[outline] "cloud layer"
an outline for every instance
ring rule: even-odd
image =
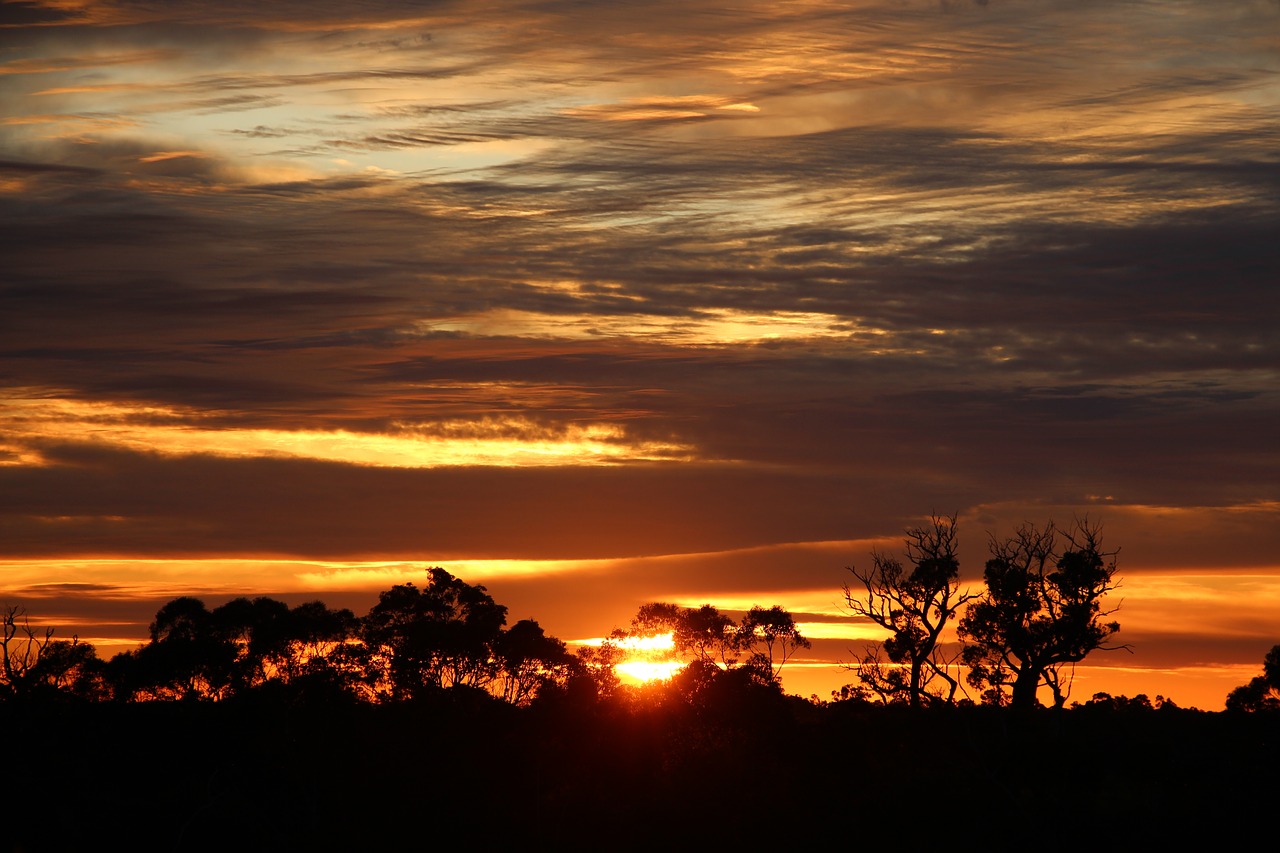
[[[595,560],[702,554],[680,570],[697,584],[655,575],[626,594],[810,589],[819,579],[806,560],[737,578],[705,554],[799,543],[890,539],[931,510],[958,510],[979,529],[1088,511],[1109,520],[1139,570],[1276,566],[1278,380],[1280,125],[1275,3],[860,2],[856,3],[578,2],[146,3],[4,3],[0,17],[0,522],[8,554],[37,560],[84,557]]]

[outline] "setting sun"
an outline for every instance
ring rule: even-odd
[[[577,641],[576,645],[598,648],[607,645],[621,651],[624,656],[613,665],[613,669],[626,683],[641,684],[670,678],[687,664],[683,661],[672,658],[675,648],[674,636],[671,632],[652,635],[632,635],[603,638],[594,638]]]
[[[677,672],[684,668],[685,664],[679,661],[671,661],[659,662],[639,660],[627,660],[616,665],[615,670],[627,680],[640,683],[669,679]]]

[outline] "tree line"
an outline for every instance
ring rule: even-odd
[[[905,562],[894,556],[876,551],[868,568],[847,567],[858,583],[843,588],[848,609],[886,630],[888,639],[869,645],[856,663],[849,665],[859,682],[844,689],[844,696],[918,706],[956,703],[967,682],[982,704],[1023,708],[1037,706],[1040,688],[1049,689],[1055,707],[1061,708],[1069,697],[1074,667],[1095,651],[1132,649],[1114,640],[1121,627],[1113,617],[1120,607],[1106,604],[1106,596],[1118,587],[1116,551],[1104,549],[1101,526],[1084,517],[1063,530],[1051,521],[1041,527],[1024,523],[1009,537],[989,539],[983,592],[961,589],[955,516],[933,516],[928,525],[906,530]],[[1229,710],[1280,710],[1280,648],[1278,644],[1266,655],[1263,674],[1231,692],[1225,703]],[[1098,693],[1088,704],[1116,707],[1151,706],[1144,694],[1129,700]],[[946,626],[954,626],[957,643],[943,643]],[[1172,704],[1157,696],[1157,705]]]
[[[104,662],[88,642],[55,639],[52,628],[32,628],[17,605],[0,609],[0,700],[51,697],[98,701],[219,700],[266,695],[291,701],[387,703],[468,691],[520,706],[553,696],[611,700],[625,693],[617,672],[633,638],[670,637],[668,659],[678,670],[665,689],[687,698],[711,690],[761,691],[781,695],[781,669],[798,651],[812,647],[786,609],[754,607],[737,621],[710,604],[693,609],[659,601],[642,605],[628,628],[617,628],[599,645],[570,650],[529,618],[507,626],[507,608],[495,602],[484,586],[468,584],[441,568],[430,568],[422,588],[410,582],[387,589],[364,617],[314,601],[293,606],[268,597],[239,597],[211,610],[197,597],[177,597],[157,611],[145,645]],[[1115,551],[1104,550],[1100,525],[1078,519],[1071,528],[1024,525],[1004,540],[991,537],[981,593],[960,586],[955,514],[906,531],[904,559],[876,551],[868,568],[848,567],[857,583],[843,587],[848,611],[886,630],[886,640],[868,645],[848,668],[857,680],[834,695],[838,700],[924,706],[970,703],[1026,708],[1038,705],[1038,692],[1047,688],[1057,708],[1068,700],[1074,667],[1094,651],[1129,648],[1113,640],[1120,627],[1104,598],[1117,587]],[[1280,644],[1265,657],[1263,674],[1230,693],[1226,706],[1233,710],[1280,710]]]
[[[2,618],[0,699],[55,697],[116,701],[194,700],[217,701],[253,695],[300,701],[398,702],[451,693],[482,694],[515,705],[527,705],[546,695],[571,693],[594,698],[616,697],[623,688],[614,667],[624,658],[627,638],[670,633],[673,654],[684,664],[676,684],[680,689],[697,690],[718,678],[781,694],[780,669],[796,650],[810,646],[782,607],[754,607],[737,622],[710,605],[690,609],[659,602],[644,605],[628,629],[617,629],[600,645],[569,653],[565,642],[548,634],[534,619],[507,625],[507,607],[496,602],[483,586],[469,584],[441,568],[430,568],[424,585],[402,584],[380,593],[377,602],[364,617],[314,601],[292,606],[269,597],[239,597],[210,610],[201,599],[186,596],[173,599],[157,611],[145,645],[103,661],[90,643],[54,639],[52,628],[32,628],[20,607],[5,607]]]

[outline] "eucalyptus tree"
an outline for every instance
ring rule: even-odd
[[[748,665],[753,666],[770,681],[779,680],[782,667],[801,649],[809,649],[812,645],[811,641],[804,637],[791,614],[778,605],[767,608],[755,606],[743,617],[737,630],[737,645],[745,652],[749,654]]]
[[[1038,688],[1049,687],[1056,707],[1061,707],[1069,695],[1074,667],[1094,651],[1127,648],[1110,642],[1121,626],[1110,617],[1119,607],[1104,607],[1103,598],[1117,587],[1115,551],[1104,551],[1100,526],[1085,519],[1077,520],[1070,530],[1058,530],[1051,521],[1041,529],[1026,523],[1004,540],[991,539],[985,571],[986,592],[971,605],[960,624],[964,663],[969,667],[968,679],[988,703],[1024,708],[1036,705]]]
[[[490,691],[510,704],[527,705],[548,685],[564,683],[576,668],[576,659],[568,653],[565,642],[547,634],[536,621],[527,619],[519,621],[496,637],[492,649],[497,664],[498,674]]]
[[[1280,711],[1280,644],[1272,647],[1264,658],[1262,675],[1253,678],[1246,684],[1231,690],[1226,699],[1226,708],[1231,711]]]
[[[687,608],[665,602],[650,602],[641,606],[631,624],[630,635],[637,637],[671,635],[672,657],[724,669],[732,667],[737,664],[741,656],[740,638],[733,620],[714,606],[706,604],[696,608]]]
[[[640,607],[629,631],[614,631],[614,643],[629,637],[657,637],[670,634],[672,643],[665,656],[668,662],[682,664],[686,671],[686,681],[711,681],[720,673],[748,670],[751,678],[776,688],[782,667],[799,649],[812,647],[810,641],[802,635],[791,614],[778,605],[767,608],[753,606],[738,622],[711,604],[688,608],[665,602],[650,602]]]
[[[367,649],[374,676],[384,694],[392,698],[410,698],[423,692],[459,686],[487,689],[500,673],[492,648],[506,623],[507,607],[497,604],[483,586],[470,585],[440,568],[430,568],[426,587],[420,588],[410,582],[380,593],[378,602],[361,621],[361,636]]]
[[[359,674],[348,664],[342,654],[354,633],[356,621],[350,610],[329,610],[321,601],[308,602],[290,609],[286,603],[266,597],[239,597],[211,610],[199,599],[183,595],[164,604],[149,627],[149,641],[140,648],[118,655],[106,664],[106,674],[117,698],[127,701],[153,699],[219,700],[264,689],[314,692],[318,682],[325,682],[335,692],[351,692]]]
[[[856,672],[861,684],[887,702],[905,702],[915,707],[940,701],[952,702],[962,688],[954,655],[948,656],[941,645],[945,628],[976,595],[960,588],[957,546],[957,516],[932,516],[928,525],[909,529],[905,533],[906,564],[894,556],[876,551],[868,568],[847,567],[859,584],[844,587],[846,606],[854,615],[868,620],[891,634],[881,643],[868,645],[857,664],[846,667]]]

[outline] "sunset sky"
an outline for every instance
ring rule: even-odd
[[[964,577],[980,579],[988,534],[1087,514],[1119,551],[1121,651],[1091,658],[1071,694],[1156,692],[1210,710],[1257,672],[1280,627],[1280,3],[1242,2],[596,0],[168,2],[52,0],[0,4],[0,598],[111,653],[134,646],[162,602],[189,593],[213,603],[244,593],[368,609],[380,591],[440,564],[566,641],[603,636],[648,600],[787,607],[816,642],[806,659],[783,670],[788,690],[823,696],[852,678],[837,668],[875,635],[842,608],[846,566],[864,564],[934,512],[959,515]]]

